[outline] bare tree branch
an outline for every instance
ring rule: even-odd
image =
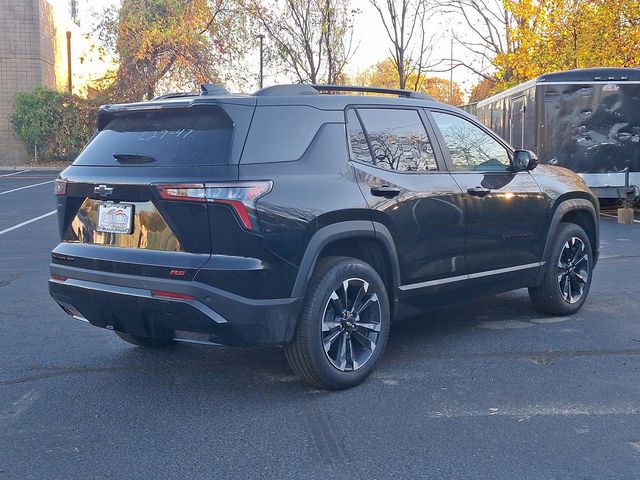
[[[339,83],[342,79],[345,66],[353,54],[353,11],[350,10],[348,0],[285,0],[281,7],[277,4],[267,8],[257,0],[250,0],[253,13],[266,32],[269,40],[273,44],[278,62],[287,67],[288,71],[293,74],[300,83],[308,82],[315,83]]]
[[[369,2],[377,11],[387,35],[391,43],[390,52],[390,59],[398,73],[398,86],[402,89],[406,88],[407,79],[414,74],[418,78],[412,78],[414,90],[419,84],[422,76],[426,71],[429,58],[433,47],[434,35],[428,35],[426,30],[427,24],[426,15],[433,7],[429,4],[429,0],[369,0]]]

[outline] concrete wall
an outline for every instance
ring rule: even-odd
[[[0,165],[12,165],[24,163],[28,159],[25,147],[11,132],[9,120],[13,110],[13,99],[17,92],[28,90],[40,85],[58,89],[56,77],[56,31],[53,8],[44,0],[0,0]]]

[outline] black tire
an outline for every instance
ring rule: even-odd
[[[140,347],[151,348],[159,348],[167,346],[173,344],[175,340],[169,339],[161,339],[144,337],[128,334],[123,332],[115,331],[114,333],[123,340],[129,343]]]
[[[308,286],[302,312],[297,325],[293,342],[284,346],[285,356],[292,370],[305,382],[317,387],[335,390],[350,388],[362,382],[372,371],[383,353],[387,341],[390,323],[390,309],[386,288],[378,273],[368,264],[360,260],[346,257],[328,257],[319,260]],[[336,293],[344,291],[344,298]],[[336,313],[343,310],[343,317]],[[325,345],[331,345],[326,352]]]
[[[540,286],[529,288],[529,295],[534,306],[543,313],[560,316],[569,315],[578,311],[584,303],[588,295],[592,278],[593,262],[592,248],[587,233],[577,224],[562,222],[554,235],[551,253],[548,260],[544,266],[544,276]],[[579,259],[586,255],[586,259],[574,264],[564,261],[573,256],[571,251],[575,251]],[[578,293],[581,285],[582,291]],[[582,253],[579,252],[582,247]]]

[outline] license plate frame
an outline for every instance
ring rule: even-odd
[[[133,228],[134,204],[107,202],[101,202],[98,206],[98,219],[96,228],[97,232],[119,234],[131,234]]]

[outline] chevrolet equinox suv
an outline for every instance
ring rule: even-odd
[[[586,299],[599,250],[597,200],[579,177],[567,169],[539,165],[532,152],[514,149],[466,113],[415,92],[339,86],[283,85],[265,88],[250,96],[231,95],[222,88],[203,84],[201,93],[165,95],[146,102],[103,106],[99,110],[97,131],[74,163],[61,174],[55,185],[60,243],[52,252],[50,295],[70,316],[115,332],[122,340],[144,347],[161,347],[177,341],[204,344],[283,346],[289,366],[307,383],[330,389],[349,388],[365,379],[382,356],[392,321],[420,314],[427,308],[478,295],[487,295],[527,287],[533,304],[544,313],[563,316],[577,311]],[[378,95],[350,95],[346,92],[373,93]]]

